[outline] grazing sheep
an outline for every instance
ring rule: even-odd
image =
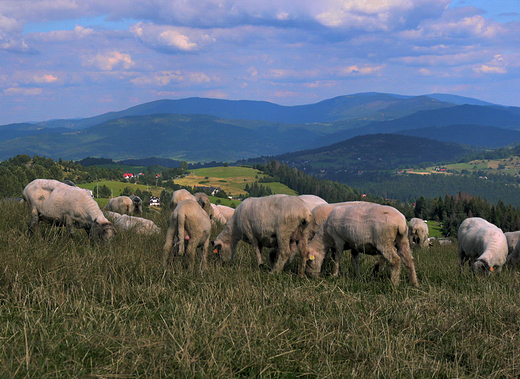
[[[199,204],[206,212],[210,218],[211,219],[213,218],[214,214],[209,197],[206,193],[200,192],[194,194],[194,196],[196,200]]]
[[[227,222],[226,226],[213,243],[216,252],[218,252],[222,260],[227,261],[233,259],[238,241],[243,240],[252,244],[255,250],[258,266],[263,267],[263,262],[261,253],[263,246],[277,248],[279,252],[278,257],[273,267],[273,272],[281,272],[291,255],[291,247],[303,241],[303,232],[311,219],[311,213],[304,201],[295,196],[279,195],[272,195],[258,198],[254,197],[244,200],[236,209],[231,219]]]
[[[196,249],[202,246],[202,267],[203,271],[207,270],[207,257],[210,240],[209,239],[211,232],[211,223],[208,215],[200,206],[197,201],[189,199],[178,203],[170,217],[170,225],[167,232],[165,244],[163,250],[163,264],[166,268],[174,249],[173,255],[185,256],[185,250],[188,261],[189,270],[194,270]]]
[[[142,200],[135,195],[133,199],[127,196],[118,196],[109,200],[107,204],[104,208],[104,210],[116,212],[123,214],[142,214]]]
[[[412,218],[409,223],[408,235],[410,244],[411,246],[415,244],[416,245],[421,248],[428,246],[429,242],[429,232],[427,224],[421,219],[417,218]]]
[[[152,221],[148,219],[141,217],[131,216],[124,214],[115,220],[114,225],[117,229],[125,231],[128,230],[132,230],[139,234],[147,235],[151,235],[155,234],[160,233],[160,228]]]
[[[321,226],[327,219],[329,215],[334,208],[338,206],[348,206],[355,205],[363,203],[368,204],[367,202],[353,201],[349,202],[333,203],[329,204],[327,203],[318,205],[312,210],[311,215],[311,220],[308,227],[304,230],[304,237],[308,244],[313,239],[315,235],[319,230]],[[300,276],[304,276],[305,274],[307,252],[300,249],[301,258],[300,262],[299,271]],[[337,275],[336,270],[340,269],[336,265],[334,269],[333,275]],[[335,250],[336,249],[332,248],[333,253],[335,254]]]
[[[120,213],[115,212],[111,211],[103,210],[104,215],[112,222],[114,222],[122,216]]]
[[[50,224],[61,226],[65,225],[71,236],[73,227],[85,229],[96,240],[100,239],[107,241],[114,236],[115,230],[112,224],[106,219],[95,200],[82,188],[69,186],[58,181],[42,179],[36,179],[27,185],[23,192],[23,199],[28,204],[31,211],[31,219],[28,224],[31,231],[37,229],[39,222],[43,221]]]
[[[517,247],[518,243],[520,240],[520,231],[516,231],[512,232],[508,232],[504,233],[504,236],[505,234],[508,245],[508,255],[512,254],[516,247]]]
[[[304,201],[310,208],[311,211],[317,206],[321,204],[327,204],[327,201],[326,201],[320,197],[315,195],[303,194],[305,195],[299,195],[298,197]]]
[[[170,210],[173,211],[179,202],[188,199],[197,201],[196,200],[196,198],[190,192],[185,189],[181,189],[174,191],[171,202],[170,203]]]
[[[217,205],[217,207],[220,212],[225,218],[228,222],[230,220],[234,213],[235,209],[231,207],[223,205]]]
[[[227,223],[227,219],[225,217],[221,212],[217,206],[218,205],[212,204],[211,203],[211,207],[213,208],[213,215],[212,222],[217,222],[223,225]]]
[[[461,224],[458,231],[459,247],[459,260],[461,272],[466,261],[470,261],[474,272],[491,274],[495,269],[498,273],[506,261],[508,253],[508,246],[506,237],[500,228],[479,217],[471,217],[464,220]]]
[[[408,228],[405,217],[399,211],[392,207],[369,203],[360,203],[352,206],[338,206],[333,209],[312,240],[308,245],[308,253],[307,257],[311,262],[308,268],[310,274],[315,275],[320,272],[324,258],[329,248],[336,248],[337,262],[341,261],[341,251],[350,249],[352,254],[352,262],[356,276],[360,275],[359,260],[359,254],[363,253],[372,255],[379,254],[391,265],[391,281],[398,285],[402,261],[407,269],[410,285],[418,286],[414,264],[407,236]]]
[[[506,261],[508,265],[512,267],[516,266],[520,257],[520,231],[516,231],[514,232],[508,232],[504,233],[508,244],[508,255]]]

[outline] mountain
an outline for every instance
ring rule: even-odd
[[[378,120],[386,120],[396,116],[401,117],[423,109],[434,109],[453,106],[454,104],[423,96],[412,97],[392,94],[370,93],[360,93],[351,95],[341,96],[312,104],[293,106],[284,106],[264,101],[212,99],[208,98],[190,98],[175,100],[158,100],[139,105],[117,112],[111,112],[90,118],[62,120],[51,120],[35,124],[41,128],[52,128],[59,127],[80,130],[109,121],[130,116],[143,116],[157,114],[201,114],[230,119],[259,120],[263,121],[289,123],[329,123],[341,120],[348,120],[365,119],[369,121]],[[415,103],[414,107],[409,105]]]
[[[196,115],[184,115],[162,114],[164,115],[135,116],[109,121],[83,130],[65,133],[50,133],[37,135],[0,142],[0,160],[20,154],[47,156],[55,159],[76,160],[86,157],[109,157],[116,160],[134,158],[159,157],[193,161],[231,161],[266,154],[279,154],[287,151],[287,148],[303,149],[313,146],[312,142],[321,134],[301,126],[264,122],[232,121],[210,116]]]
[[[499,147],[520,141],[520,108],[484,105],[478,100],[447,95],[425,96],[406,96],[376,93],[364,93],[337,97],[313,104],[294,106],[283,106],[267,102],[244,100],[240,101],[194,98],[175,100],[161,100],[139,105],[120,112],[113,112],[86,119],[54,120],[35,124],[27,123],[0,126],[0,160],[20,154],[36,155],[73,160],[88,157],[107,157],[120,160],[125,159],[155,157],[201,162],[220,161],[229,162],[249,157],[273,155],[326,146],[360,135],[398,133],[482,147]]]

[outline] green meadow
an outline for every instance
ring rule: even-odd
[[[162,230],[158,236],[144,237],[131,232],[119,232],[109,244],[94,244],[81,229],[72,238],[60,228],[42,225],[39,233],[28,235],[29,212],[25,204],[0,202],[0,247],[1,253],[0,296],[0,377],[8,378],[404,378],[511,378],[520,376],[520,276],[516,270],[505,269],[501,274],[488,277],[475,276],[467,270],[458,271],[456,244],[413,251],[420,288],[409,287],[404,270],[399,287],[390,284],[388,268],[375,278],[369,274],[376,257],[362,256],[362,278],[353,278],[348,253],[343,254],[341,277],[301,278],[297,276],[297,258],[279,275],[257,269],[250,245],[240,242],[234,262],[222,265],[212,253],[208,272],[187,272],[180,257],[167,270],[162,267],[161,256],[168,222],[167,213],[146,212],[144,216],[153,219]],[[215,225],[212,238],[223,228]]]

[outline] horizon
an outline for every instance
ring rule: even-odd
[[[520,106],[520,5],[517,0],[505,0],[495,3],[484,0],[366,0],[329,0],[325,2],[303,1],[212,0],[163,2],[151,0],[145,4],[136,0],[115,0],[109,3],[87,0],[80,2],[21,2],[17,0],[0,0],[0,125],[61,119],[83,119],[162,99],[176,100],[194,97],[233,100],[265,101],[284,106],[304,105],[350,94],[375,92],[411,96],[442,94],[466,97],[504,106]]]

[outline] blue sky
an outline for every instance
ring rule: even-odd
[[[503,105],[520,106],[520,1],[516,0],[306,0],[110,0],[0,0],[0,124],[61,118],[88,117],[164,98],[176,99],[196,96],[229,99],[263,100],[285,105],[309,104],[337,96],[363,92],[382,92],[409,95],[444,93],[472,97]]]

